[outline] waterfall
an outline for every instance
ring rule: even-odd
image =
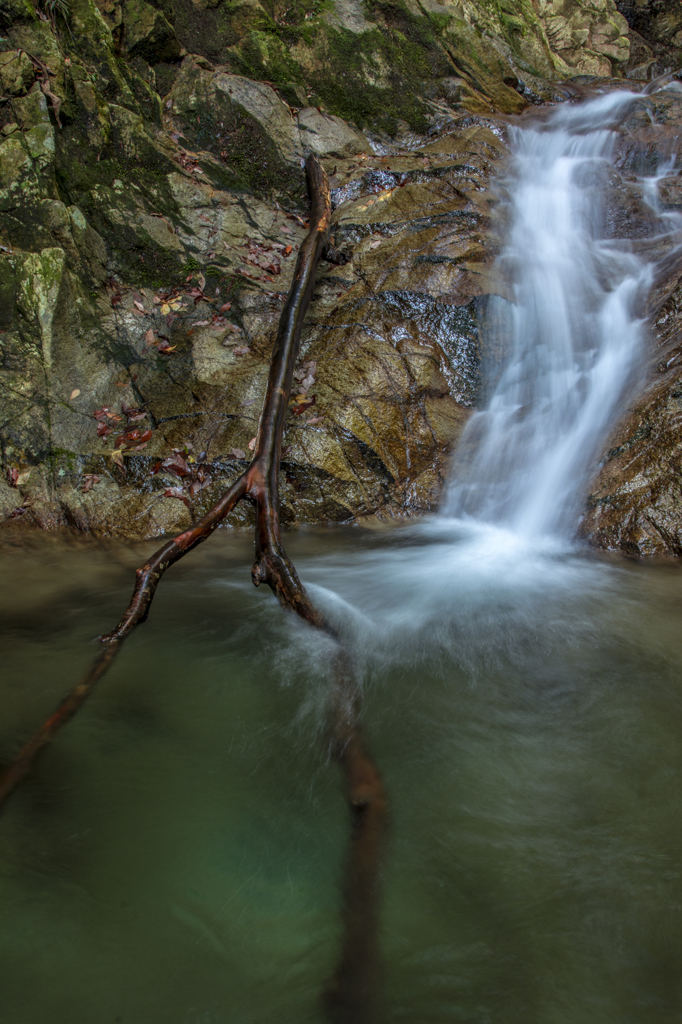
[[[499,274],[509,287],[510,300],[495,298],[488,319],[493,322],[485,347],[505,353],[498,381],[492,387],[486,408],[472,415],[459,446],[454,474],[443,509],[445,514],[500,526],[524,536],[568,536],[574,531],[588,478],[599,452],[641,368],[644,328],[641,309],[652,279],[652,266],[621,243],[599,237],[603,214],[600,184],[605,180],[617,136],[613,129],[638,99],[636,94],[620,90],[576,105],[565,103],[555,109],[544,123],[509,129],[513,163],[506,185],[509,197],[509,232],[498,261]]]

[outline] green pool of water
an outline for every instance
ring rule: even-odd
[[[410,1024],[671,1024],[682,1017],[682,578],[676,565],[637,564],[567,549],[528,553],[499,536],[436,528],[375,534],[348,529],[302,531],[285,539],[303,579],[345,633],[363,678],[365,735],[384,776],[391,804],[391,831],[382,881],[383,986],[375,1019]],[[337,767],[329,758],[325,720],[329,652],[325,642],[281,612],[269,592],[250,584],[251,537],[223,532],[167,573],[148,621],[129,641],[113,668],[0,815],[0,1019],[7,1024],[310,1024],[324,1020],[320,994],[333,971],[340,941],[340,886],[349,828]],[[0,550],[2,651],[0,754],[7,761],[85,669],[95,650],[94,638],[115,624],[130,594],[133,568],[152,547],[45,538]]]

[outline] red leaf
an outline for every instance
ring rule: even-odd
[[[125,432],[117,436],[115,440],[115,444],[117,448],[131,448],[136,445],[145,444],[151,439],[152,434],[151,428],[143,431],[138,428],[133,430]]]
[[[189,509],[189,503],[181,488],[167,488],[164,493],[164,497],[169,497],[178,499],[184,502]]]
[[[295,415],[299,416],[308,408],[315,404],[316,400],[316,396],[310,396],[312,397],[307,397],[303,400],[292,406],[292,410]]]
[[[163,460],[161,466],[168,471],[181,478],[190,474],[190,469],[184,458],[178,453],[177,453]]]
[[[83,479],[84,479],[83,493],[87,493],[92,489],[93,485],[101,481],[101,476],[94,474],[85,474]]]

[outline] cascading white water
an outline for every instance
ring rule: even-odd
[[[611,426],[621,410],[624,395],[640,367],[643,335],[642,303],[651,283],[651,265],[617,244],[598,237],[602,220],[599,185],[612,154],[616,135],[612,128],[639,98],[630,92],[613,92],[577,105],[561,104],[544,124],[511,129],[510,139],[515,158],[508,186],[511,208],[510,234],[499,260],[500,273],[510,284],[512,303],[499,298],[491,320],[497,324],[491,346],[509,354],[486,409],[471,416],[456,459],[454,476],[443,510],[445,514],[495,524],[525,536],[564,536],[574,529],[589,472]]]

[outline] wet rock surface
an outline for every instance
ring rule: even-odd
[[[281,479],[284,522],[355,521],[419,513],[436,507],[453,447],[480,392],[481,329],[489,296],[504,292],[493,268],[502,208],[490,184],[506,157],[506,119],[535,105],[565,97],[559,85],[566,77],[632,73],[631,42],[640,40],[611,0],[491,6],[483,3],[362,5],[354,0],[336,0],[331,7],[171,0],[161,3],[72,0],[67,18],[39,16],[26,0],[8,0],[0,9],[7,50],[0,54],[3,100],[0,106],[0,402],[3,472],[0,507],[5,523],[139,537],[177,530],[202,514],[246,463],[256,430],[276,325],[306,228],[307,200],[301,161],[312,150],[329,171],[334,201],[333,249],[321,270],[308,318],[285,437]],[[647,208],[634,175],[672,143],[670,131],[642,117],[624,133],[622,174],[610,182],[609,232],[646,241]],[[672,211],[681,201],[673,168],[660,196]]]
[[[618,161],[624,181],[635,171],[640,174],[653,173],[658,165],[668,168],[668,176],[660,178],[652,190],[660,212],[672,218],[656,222],[650,215],[648,232],[642,231],[632,246],[650,258],[656,269],[646,311],[647,327],[646,361],[632,410],[625,416],[610,439],[600,469],[589,495],[580,533],[597,545],[633,554],[682,556],[682,223],[678,175],[682,165],[678,152],[682,118],[682,90],[653,96],[645,109],[636,110],[623,126]],[[618,226],[643,213],[640,202],[636,202],[615,212],[613,237],[618,236]]]

